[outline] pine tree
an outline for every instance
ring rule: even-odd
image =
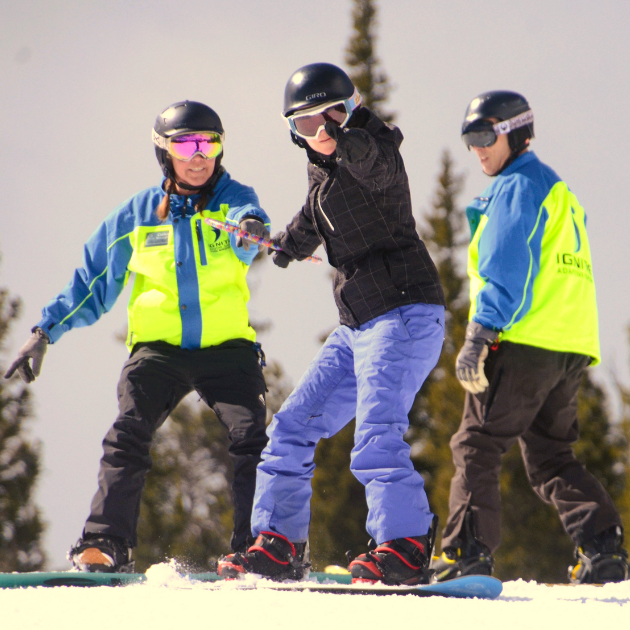
[[[281,363],[275,359],[267,359],[263,372],[267,389],[266,396],[267,424],[269,424],[286,399],[292,391],[292,385]],[[274,325],[268,320],[250,320],[250,324],[256,332],[258,336],[271,330]],[[252,271],[259,269],[262,263],[269,260],[266,250],[258,253],[253,262],[249,275],[250,279],[252,278]]]
[[[375,43],[376,37],[374,33],[377,23],[377,12],[376,3],[372,0],[354,0],[354,6],[352,11],[353,25],[353,34],[346,49],[345,61],[353,70],[349,76],[363,98],[363,104],[370,109],[382,120],[386,122],[393,122],[395,117],[394,113],[383,111],[381,105],[387,101],[391,87],[386,73],[379,68],[379,60],[375,53]]]
[[[220,424],[214,413],[203,404],[194,405],[184,400],[156,434],[152,449],[153,468],[148,474],[142,499],[138,529],[138,546],[134,552],[138,570],[143,571],[152,564],[174,558],[192,570],[206,571],[217,558],[228,550],[232,530],[231,465],[229,461],[227,432]]]
[[[313,480],[313,498],[311,504],[312,512],[310,534],[311,557],[315,570],[323,570],[328,564],[347,565],[345,551],[364,551],[369,538],[365,528],[367,509],[364,486],[350,473],[350,453],[354,444],[355,420],[330,439],[320,441],[316,451],[315,460],[316,469]]]
[[[619,439],[623,447],[622,459],[618,465],[618,471],[624,475],[624,485],[619,498],[616,504],[620,512],[624,526],[626,541],[626,549],[629,547],[628,542],[630,539],[630,386],[624,385],[616,377],[615,382],[616,391],[621,404],[621,416],[617,427],[618,431]],[[630,342],[630,326],[627,327],[627,338]]]
[[[274,416],[278,411],[292,390],[292,385],[283,368],[279,361],[271,359],[263,369],[263,372],[267,388],[266,398],[267,418],[268,425]]]
[[[29,437],[26,425],[32,417],[30,394],[17,375],[10,381],[5,381],[0,373],[0,572],[24,572],[41,570],[46,560],[41,538],[45,528],[39,510],[34,501],[33,494],[41,467],[41,445]],[[20,314],[20,300],[9,296],[6,289],[0,288],[0,351],[4,352],[10,327]],[[3,375],[7,367],[1,364],[0,371]]]

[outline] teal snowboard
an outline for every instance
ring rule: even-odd
[[[309,581],[280,583],[271,582],[266,580],[259,583],[244,581],[241,586],[236,580],[230,583],[232,589],[235,584],[244,590],[261,589],[288,591],[306,591],[341,594],[406,595],[494,599],[499,596],[502,590],[501,580],[487,576],[476,575],[460,577],[445,582],[416,586],[396,586],[374,585],[363,583],[351,584],[351,576],[334,574],[312,572]],[[39,573],[0,573],[0,588],[72,586],[88,587],[97,586],[121,586],[144,583],[147,579],[145,574],[105,573],[61,572],[43,572]],[[220,590],[222,578],[215,573],[192,573],[184,575],[192,582],[217,583],[213,586]]]

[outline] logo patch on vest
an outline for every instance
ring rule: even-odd
[[[211,253],[225,250],[230,249],[231,245],[228,236],[219,229],[217,228],[211,228],[211,233],[214,238],[213,242],[208,242],[207,247]]]
[[[147,233],[144,245],[145,248],[168,245],[169,239],[169,231],[159,231],[157,232],[151,232]]]
[[[593,281],[592,267],[590,261],[584,258],[568,253],[558,253],[556,259],[558,264],[557,271],[558,273],[569,274],[585,279],[592,283]]]

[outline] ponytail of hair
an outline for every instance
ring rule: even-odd
[[[176,183],[172,179],[168,178],[164,181],[163,187],[165,194],[160,203],[156,209],[156,214],[159,220],[163,223],[167,218],[170,211],[170,195],[176,193]]]

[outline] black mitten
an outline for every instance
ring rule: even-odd
[[[337,142],[336,152],[341,165],[354,163],[359,161],[364,158],[370,147],[368,132],[364,130],[352,128],[342,128],[331,121],[327,121],[325,125],[325,131],[331,138]]]

